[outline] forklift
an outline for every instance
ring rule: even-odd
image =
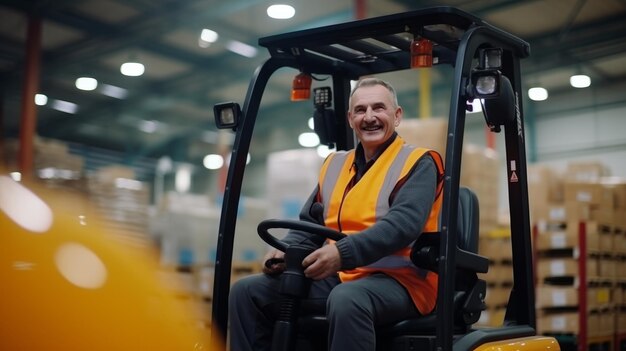
[[[292,100],[309,99],[312,77],[327,76],[332,86],[318,88],[313,91],[315,130],[322,142],[339,150],[354,149],[356,140],[347,122],[348,101],[352,82],[366,76],[412,69],[429,69],[434,65],[451,65],[453,73],[446,145],[443,199],[438,236],[421,235],[414,245],[411,258],[415,265],[439,273],[436,311],[415,320],[404,321],[380,330],[379,350],[560,350],[555,338],[537,335],[535,309],[533,272],[520,66],[520,60],[531,55],[528,43],[468,13],[452,7],[435,7],[259,38],[259,45],[268,49],[270,58],[257,68],[251,81],[242,107],[233,101],[213,106],[217,128],[234,130],[235,137],[226,181],[217,242],[212,311],[212,336],[226,341],[228,322],[228,301],[236,221],[247,157],[261,101],[269,79],[279,68],[290,67],[300,72],[293,81]],[[474,328],[484,307],[485,282],[477,277],[488,270],[488,258],[477,254],[477,223],[478,203],[471,190],[459,186],[466,115],[474,98],[482,101],[484,118],[490,132],[503,134],[505,139],[510,226],[512,246],[513,283],[502,327]],[[270,219],[259,223],[259,236],[270,245],[286,252],[286,269],[281,290],[289,301],[297,302],[305,296],[306,282],[289,262],[299,254],[269,232],[274,228],[299,229],[338,241],[343,234],[319,225],[293,220]],[[301,316],[295,303],[285,318],[279,318],[274,331],[273,350],[294,350],[305,333],[323,333],[324,316]],[[303,256],[294,260],[300,267]],[[319,349],[311,343],[309,349]]]

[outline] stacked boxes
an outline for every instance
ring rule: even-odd
[[[478,325],[491,327],[502,325],[506,308],[513,283],[512,260],[512,252],[509,228],[497,228],[486,232],[481,232],[479,243],[479,254],[488,257],[490,260],[489,272],[479,277],[487,282],[487,289],[485,301],[488,309],[482,313]]]
[[[537,254],[536,265],[537,289],[536,304],[538,312],[538,332],[545,334],[571,334],[578,340],[586,340],[587,344],[592,344],[594,340],[612,340],[615,333],[619,333],[621,312],[623,285],[620,281],[620,266],[626,259],[626,250],[623,218],[626,218],[626,206],[620,206],[626,194],[626,182],[613,178],[606,178],[606,168],[596,163],[571,163],[562,175],[544,166],[529,167],[529,194],[532,217],[536,230],[534,245]]]
[[[499,185],[501,170],[498,155],[494,150],[466,143],[463,148],[460,185],[471,188],[479,199],[480,211],[480,225],[481,231],[486,232],[496,228],[498,223],[499,203]],[[407,143],[432,149],[438,152],[445,158],[448,121],[442,118],[429,118],[427,119],[405,119],[397,128],[398,134],[402,136]]]
[[[130,168],[122,166],[108,166],[100,169],[88,177],[87,184],[89,198],[96,210],[98,217],[102,221],[103,227],[108,229],[117,239],[130,246],[143,247],[148,247],[152,245],[149,241],[148,232],[148,208],[150,199],[149,186],[135,179],[134,171]]]

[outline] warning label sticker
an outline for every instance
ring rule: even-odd
[[[517,173],[513,171],[511,174],[510,181],[511,183],[515,183],[518,182],[518,178],[516,174]]]

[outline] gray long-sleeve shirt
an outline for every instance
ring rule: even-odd
[[[368,265],[409,245],[418,238],[424,227],[435,199],[436,193],[438,172],[435,164],[430,156],[424,155],[410,172],[406,181],[397,191],[386,215],[370,227],[336,242],[341,258],[341,269],[345,270]],[[325,238],[299,231],[291,230],[283,241],[289,244],[299,243],[320,246],[324,243]],[[313,192],[304,205],[300,213],[300,220],[316,223],[319,223],[310,210],[318,194],[319,186]],[[362,157],[358,151],[355,157]]]

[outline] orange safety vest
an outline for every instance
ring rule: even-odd
[[[353,166],[355,150],[335,152],[326,159],[321,169],[319,179],[320,199],[324,206],[325,225],[339,231],[339,223],[344,234],[356,233],[371,226],[386,215],[390,207],[390,197],[397,183],[405,177],[423,155],[430,153],[439,171],[436,198],[422,232],[438,232],[438,222],[442,199],[441,195],[443,170],[443,162],[440,155],[435,151],[408,145],[398,136],[379,157],[352,189],[347,191],[351,180],[356,174]],[[411,246],[406,247],[367,266],[339,272],[339,276],[342,282],[358,279],[376,272],[382,272],[394,278],[406,288],[418,310],[423,314],[429,313],[435,308],[437,291],[438,277],[435,273],[420,269],[413,264],[410,259]]]

